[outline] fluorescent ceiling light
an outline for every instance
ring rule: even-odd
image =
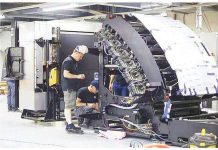
[[[61,6],[52,7],[48,8],[43,8],[43,11],[46,12],[51,11],[62,10],[72,8],[74,8],[80,6],[74,3],[70,4]]]
[[[0,14],[0,19],[4,19],[6,17],[2,14]]]

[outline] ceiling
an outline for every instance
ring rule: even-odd
[[[0,3],[0,13],[6,17],[0,20],[0,26],[10,25],[12,20],[33,21],[43,20],[45,21],[49,20],[72,19],[82,19],[93,20],[102,21],[98,18],[104,17],[108,14],[113,13],[113,14],[118,13],[122,14],[123,13],[136,12],[148,14],[152,14],[159,13],[166,10],[171,11],[182,13],[191,13],[195,12],[197,6],[204,6],[203,9],[206,10],[213,10],[218,11],[218,3],[206,3],[202,4],[196,3],[151,3],[145,2],[147,3],[76,3],[76,7],[68,8],[62,10],[50,11],[43,11],[47,8],[52,8],[62,6],[67,6],[73,3]]]

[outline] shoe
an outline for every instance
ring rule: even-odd
[[[68,129],[70,128],[66,129],[67,133],[81,134],[84,134],[84,131],[80,129],[74,129],[76,128]]]
[[[84,121],[84,118],[79,117],[78,120],[78,126],[81,127]]]
[[[78,130],[82,130],[81,129],[80,127],[76,127],[73,123],[69,124],[67,122],[66,129],[69,128],[73,128]]]
[[[83,123],[81,126],[81,127],[89,129],[88,128],[90,127],[89,124],[87,124]]]
[[[17,109],[12,109],[13,112],[23,112],[21,110]]]
[[[12,111],[15,112],[19,109],[16,108],[12,108]]]
[[[86,118],[86,120],[85,118],[82,125],[80,126],[84,128],[89,128],[91,123],[91,120]]]
[[[11,111],[12,111],[12,107],[9,106],[8,108],[8,112]]]
[[[17,108],[13,108],[12,106],[12,111],[15,112],[20,112],[22,111]]]
[[[81,129],[80,127],[75,127],[74,124],[70,123],[72,124],[67,124],[66,129],[67,132],[70,133],[83,134],[84,133]]]

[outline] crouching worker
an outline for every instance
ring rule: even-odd
[[[97,94],[99,86],[99,84],[98,80],[93,80],[88,87],[84,87],[79,89],[78,92],[76,103],[76,108],[74,113],[75,115],[78,119],[78,125],[83,127],[88,128],[89,127],[91,123],[91,119],[85,118],[80,117],[80,115],[84,114],[93,113],[98,111],[98,101]]]

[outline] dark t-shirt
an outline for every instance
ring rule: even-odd
[[[80,98],[82,103],[98,103],[98,95],[90,92],[88,89],[88,87],[82,87],[84,88],[80,88],[78,91],[78,96],[76,97]]]
[[[75,74],[75,75],[79,74],[78,69],[78,64],[76,60],[71,56],[69,56],[66,58],[65,59],[62,64],[61,73],[61,80],[62,90],[65,91],[72,89],[74,90],[78,90],[79,86],[78,83],[79,85],[79,79],[69,79],[64,77],[63,74],[64,70],[66,70],[70,72],[71,74]]]

